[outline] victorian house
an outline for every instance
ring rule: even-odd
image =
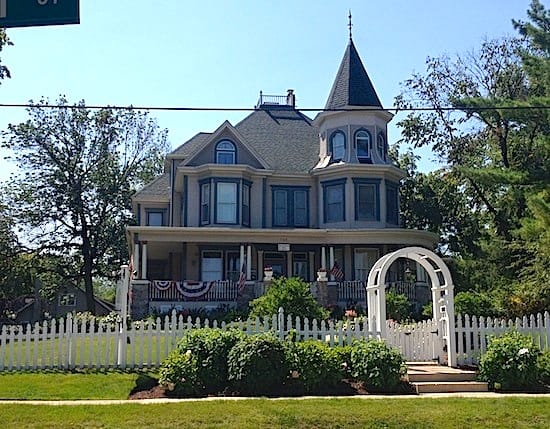
[[[383,108],[351,37],[323,111],[313,120],[295,108],[295,93],[290,89],[285,96],[270,96],[261,94],[255,110],[235,125],[226,121],[212,132],[200,132],[166,156],[165,173],[135,195],[134,208],[139,225],[128,227],[127,234],[135,274],[131,284],[131,311],[135,317],[154,311],[161,312],[174,308],[214,307],[222,303],[237,305],[262,294],[270,276],[297,276],[311,283],[313,291],[326,272],[334,303],[344,306],[350,302],[364,306],[366,278],[373,264],[384,254],[406,246],[434,247],[438,237],[428,232],[401,228],[399,216],[399,186],[406,173],[396,167],[388,155],[387,125],[394,115]],[[405,277],[412,272],[414,284],[425,281],[423,270],[397,262],[386,278],[388,284],[410,285],[412,279]]]

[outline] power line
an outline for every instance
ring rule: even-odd
[[[93,105],[72,105],[50,104],[39,103],[35,104],[27,103],[0,103],[0,108],[40,108],[63,109],[83,109],[98,110],[102,109],[123,110],[172,111],[248,111],[263,110],[256,107],[196,107],[174,106],[141,106]],[[299,111],[318,112],[345,112],[349,111],[360,112],[393,111],[397,112],[416,111],[459,111],[468,112],[496,110],[545,110],[550,109],[550,105],[546,105],[536,106],[531,105],[527,106],[481,106],[477,107],[455,106],[441,107],[437,108],[431,107],[408,107],[404,108],[392,107],[388,108],[376,107],[338,108],[334,109],[316,108],[295,108]],[[278,109],[286,105],[268,105],[267,109]]]

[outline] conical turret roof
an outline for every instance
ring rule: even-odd
[[[383,108],[383,107],[356,49],[351,38],[341,63],[326,104],[324,109],[337,109],[349,106],[363,106]]]

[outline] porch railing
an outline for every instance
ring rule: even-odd
[[[202,294],[198,292],[192,295],[186,294],[184,288],[185,282],[174,282],[176,281],[164,282],[152,281],[149,285],[149,301],[185,301],[226,302],[236,301],[237,297],[237,284],[229,280],[221,280],[210,282],[193,282],[192,285],[197,288],[204,287],[206,291]]]
[[[350,301],[357,302],[365,302],[366,298],[365,282],[361,281],[343,281],[338,283],[338,302],[346,302]]]

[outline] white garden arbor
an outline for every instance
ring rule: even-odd
[[[433,319],[437,326],[436,334],[439,341],[441,353],[446,354],[447,365],[456,367],[454,305],[453,284],[449,270],[441,258],[431,251],[420,247],[407,247],[385,255],[376,262],[370,271],[367,282],[367,299],[369,326],[378,333],[382,338],[386,338],[386,302],[385,281],[386,275],[391,265],[399,258],[404,258],[417,262],[425,269],[431,281],[431,286],[433,306]]]

